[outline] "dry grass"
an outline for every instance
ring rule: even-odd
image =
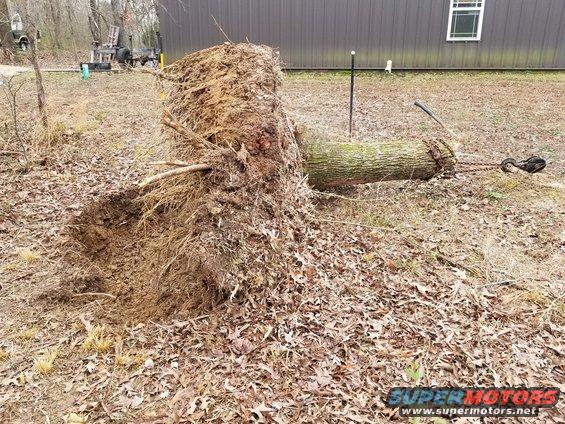
[[[80,414],[72,413],[70,413],[67,417],[65,422],[67,423],[65,424],[87,424],[88,420],[88,416]]]
[[[143,366],[148,359],[146,355],[140,353],[134,354],[129,353],[127,354],[116,355],[114,362],[117,367],[122,368],[135,368]]]
[[[94,326],[87,334],[83,343],[82,344],[82,348],[86,351],[93,351],[99,354],[103,354],[107,352],[111,349],[112,345],[112,340],[108,334],[106,328],[103,326]]]
[[[80,321],[76,321],[71,324],[71,331],[74,333],[78,333],[86,330],[84,323]]]
[[[10,262],[12,263],[3,264],[2,267],[2,272],[9,273],[7,272],[12,272],[18,269],[18,264],[15,262]]]
[[[27,342],[35,338],[39,330],[35,327],[31,327],[24,330],[23,330],[16,335],[17,338],[22,341]]]
[[[66,125],[62,122],[55,121],[49,124],[49,128],[46,130],[43,128],[41,128],[39,137],[42,146],[52,146],[64,140],[65,135],[67,135],[67,129]]]
[[[16,253],[20,260],[27,264],[31,264],[39,260],[40,256],[40,254],[36,251],[31,248],[21,248],[23,249],[19,249]]]
[[[8,359],[10,355],[8,351],[3,348],[0,348],[0,362],[4,361]]]
[[[51,373],[54,368],[54,364],[59,354],[59,350],[56,348],[50,348],[44,352],[34,359],[34,370],[40,375],[44,376]]]
[[[126,368],[130,366],[133,362],[133,358],[129,355],[116,355],[115,360],[115,365],[118,367]]]

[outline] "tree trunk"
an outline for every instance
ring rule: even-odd
[[[99,5],[97,0],[89,0],[90,13],[88,17],[90,30],[94,41],[101,42],[101,21],[100,16]]]
[[[33,10],[31,4],[32,0],[26,0],[24,4],[24,12],[23,17],[25,24],[24,30],[25,30],[29,43],[29,50],[28,59],[34,69],[37,93],[38,109],[42,125],[47,137],[49,138],[49,132],[48,117],[46,109],[46,99],[45,92],[37,55],[37,29],[36,22],[37,22],[31,14]]]
[[[326,140],[316,137],[303,136],[300,148],[304,162],[304,172],[309,175],[309,184],[317,188],[321,188],[377,182],[391,180],[426,180],[442,173],[452,173],[456,162],[451,149],[447,144],[435,142],[392,140],[373,142],[339,142]]]
[[[10,22],[10,15],[7,0],[0,0],[0,50],[7,49],[11,50],[12,46],[12,40]]]
[[[50,12],[53,23],[53,31],[54,37],[53,44],[58,50],[62,49],[61,38],[61,6],[57,0],[49,0],[49,4]],[[72,25],[69,21],[69,25],[73,26]]]
[[[76,42],[76,35],[74,29],[74,27],[76,19],[74,19],[74,14],[73,14],[69,0],[67,0],[65,4],[67,15],[68,22],[70,31],[71,43],[73,50],[75,59],[78,63],[78,58]]]
[[[124,34],[125,31],[124,14],[125,11],[122,4],[122,0],[111,0],[111,4],[113,19],[113,25],[118,27],[120,31],[119,32],[117,44],[119,46],[123,46]]]
[[[42,76],[38,62],[37,55],[37,47],[35,34],[28,30],[28,38],[30,42],[29,47],[29,59],[34,69],[37,93],[38,107],[42,125],[48,137],[49,126],[48,123],[48,117],[46,109],[46,98],[42,78]],[[35,26],[31,24],[31,28],[35,29]]]

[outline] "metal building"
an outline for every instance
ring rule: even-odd
[[[266,44],[279,49],[285,67],[291,69],[341,69],[349,67],[349,51],[356,50],[358,67],[369,69],[383,69],[390,58],[395,69],[565,69],[565,0],[161,0],[160,17],[165,52],[169,63],[187,53],[226,41],[218,25],[233,42],[249,42]]]

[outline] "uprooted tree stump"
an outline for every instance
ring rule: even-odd
[[[282,79],[278,55],[270,48],[248,44],[225,44],[191,54],[166,69],[164,77],[172,82],[164,122],[171,130],[166,133],[172,164],[186,163],[199,166],[150,181],[147,185],[109,196],[88,206],[69,224],[71,246],[69,260],[80,269],[74,278],[74,291],[87,292],[105,291],[115,296],[122,314],[137,317],[168,314],[173,309],[199,309],[256,288],[285,283],[288,279],[288,268],[292,262],[294,242],[307,230],[311,211],[310,192],[304,181],[301,159],[294,131],[282,107],[278,92]]]
[[[112,313],[139,318],[166,314],[175,309],[202,309],[245,292],[288,282],[289,266],[293,263],[295,243],[307,233],[312,209],[297,134],[282,107],[278,92],[282,79],[278,55],[269,47],[228,43],[190,54],[166,69],[162,76],[172,82],[163,122],[170,130],[165,133],[172,159],[155,163],[174,168],[148,178],[140,185],[105,197],[87,206],[68,226],[69,238],[68,259],[75,267],[72,288],[74,294],[109,293],[121,307]],[[442,159],[448,152],[422,144],[415,151],[401,144],[382,144],[380,148],[364,144],[345,143],[321,145],[320,139],[303,137],[301,144],[307,171],[316,185],[325,186],[390,179],[390,173],[403,178],[430,178],[451,162]],[[376,165],[385,161],[382,171],[371,170],[371,164]]]

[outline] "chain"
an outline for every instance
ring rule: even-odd
[[[428,152],[436,164],[437,168],[436,175],[443,173],[446,165],[447,161],[454,160],[456,161],[456,156],[453,150],[449,144],[443,140],[439,139],[434,141],[430,140],[422,140],[428,148]],[[444,156],[438,144],[442,146],[449,152],[449,156]]]
[[[445,165],[445,161],[438,147],[433,141],[429,140],[424,140],[424,141],[428,148],[428,152],[436,164],[437,166],[437,171],[438,173],[443,169]]]
[[[479,166],[486,166],[491,167],[495,166],[497,167],[501,165],[498,163],[479,162],[465,161],[458,161],[458,163],[462,165]]]
[[[460,174],[463,173],[471,173],[475,172],[488,171],[492,170],[499,169],[499,165],[486,165],[479,168],[461,169],[456,172]]]
[[[486,171],[498,169],[500,168],[500,164],[496,163],[479,162],[467,161],[458,161],[458,165],[472,166],[475,168],[465,169],[461,169],[456,172],[460,173],[468,173]]]
[[[455,158],[456,156],[450,145],[442,140],[433,141],[429,140],[423,140],[428,148],[428,152],[438,167],[437,172],[440,173],[444,168],[446,164],[446,159]],[[458,169],[455,173],[470,173],[500,169],[500,163],[473,161],[457,161],[457,165],[464,166],[471,166],[471,168],[465,169]],[[449,158],[445,158],[436,143],[439,143],[449,151],[451,155]]]

